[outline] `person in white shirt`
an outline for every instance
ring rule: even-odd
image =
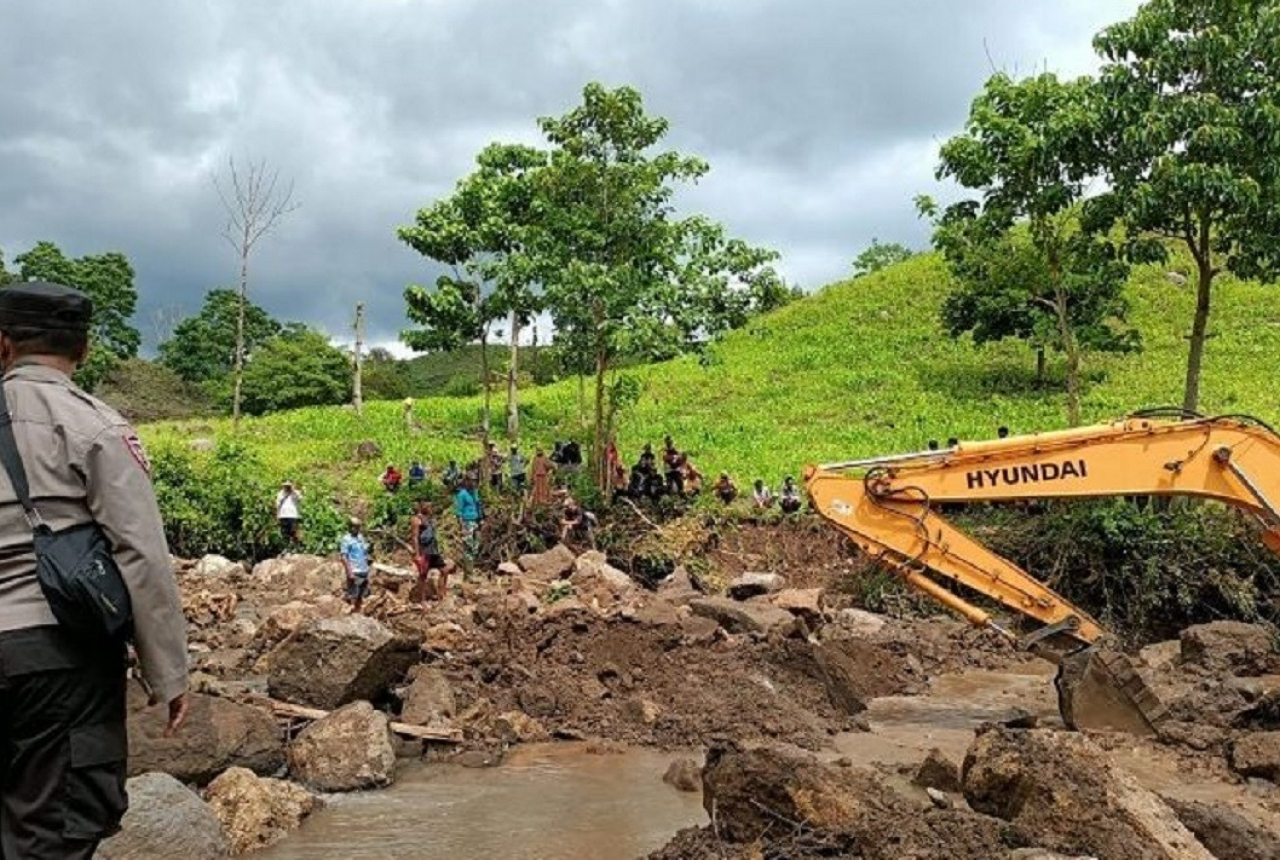
[[[281,534],[288,547],[296,547],[300,538],[299,530],[301,493],[296,489],[291,481],[285,481],[277,495],[275,503],[276,515],[279,525]]]
[[[774,505],[775,498],[771,491],[764,483],[762,479],[755,479],[753,487],[753,500],[756,507],[762,509],[770,508]]]

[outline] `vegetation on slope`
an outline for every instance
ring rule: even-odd
[[[929,439],[992,437],[1000,424],[1018,433],[1062,427],[1063,401],[1058,369],[1051,365],[1049,387],[1036,386],[1034,352],[1018,342],[976,347],[966,340],[953,341],[940,331],[937,312],[946,292],[946,270],[937,256],[929,253],[857,280],[840,283],[759,319],[698,355],[628,370],[644,386],[641,399],[622,416],[618,443],[625,459],[633,459],[642,445],[670,432],[706,473],[727,470],[742,482],[761,475],[774,483],[805,464],[923,448]],[[245,421],[241,438],[275,477],[333,476],[346,488],[372,492],[384,462],[406,463],[416,457],[436,464],[475,456],[479,398],[421,398],[414,406],[419,432],[406,429],[399,402],[370,403],[361,417],[344,408],[305,409]],[[1143,267],[1130,279],[1131,321],[1141,330],[1146,348],[1138,354],[1099,357],[1089,364],[1082,405],[1085,421],[1111,419],[1143,407],[1177,402],[1185,360],[1185,325],[1194,295],[1157,267]],[[1226,279],[1222,285],[1204,383],[1206,412],[1249,412],[1271,420],[1278,415],[1270,358],[1280,353],[1280,306],[1268,286]],[[521,406],[523,442],[528,449],[567,437],[586,438],[576,382],[568,380],[528,391]],[[228,436],[229,422],[207,421],[157,424],[144,429],[152,445],[179,445],[192,438]],[[378,441],[385,453],[382,462],[351,465],[354,444],[363,439]]]

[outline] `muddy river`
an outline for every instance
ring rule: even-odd
[[[396,783],[385,791],[339,797],[286,840],[253,856],[262,860],[461,860],[468,858],[503,858],[507,860],[561,860],[565,858],[634,859],[663,846],[678,829],[706,822],[699,795],[679,792],[662,781],[661,776],[676,756],[641,750],[599,755],[587,753],[575,744],[515,748],[500,768],[471,769],[447,765],[409,765],[399,772]]]
[[[506,860],[559,860],[565,858],[624,860],[641,857],[665,844],[681,828],[706,823],[699,795],[681,793],[661,781],[662,773],[677,756],[644,750],[599,755],[586,752],[580,744],[517,747],[500,768],[472,769],[440,764],[405,766],[394,785],[385,791],[339,797],[279,845],[255,855],[262,860],[365,860],[423,860],[500,857]],[[826,757],[846,756],[856,762],[906,766],[920,762],[930,748],[941,748],[952,760],[961,761],[979,724],[1008,718],[1018,711],[1034,714],[1046,725],[1059,725],[1049,666],[1029,665],[1018,672],[968,672],[936,678],[925,695],[885,697],[872,702],[868,712],[872,732],[839,735]],[[1149,788],[1230,807],[1265,826],[1280,827],[1276,793],[1194,776],[1183,771],[1175,755],[1121,745],[1110,754]]]

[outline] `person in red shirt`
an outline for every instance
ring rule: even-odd
[[[389,492],[394,493],[398,491],[402,482],[402,475],[393,464],[388,464],[381,478],[382,483],[385,489]]]

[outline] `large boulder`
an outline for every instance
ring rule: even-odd
[[[771,594],[781,591],[786,585],[785,577],[775,573],[747,572],[740,575],[729,584],[727,592],[730,597],[737,600],[746,600],[754,597]]]
[[[329,709],[360,699],[373,700],[380,699],[418,658],[417,645],[413,640],[396,635],[383,624],[367,616],[353,614],[336,618],[320,619],[306,623],[269,653],[269,690],[272,696],[286,701]]]
[[[701,791],[702,785],[702,768],[693,759],[683,758],[672,762],[663,775],[663,781],[668,784],[683,792],[695,793]]]
[[[932,748],[912,778],[913,785],[925,788],[932,788],[945,792],[959,792],[961,788],[961,773],[959,765],[952,761],[939,748]]]
[[[703,594],[684,566],[677,566],[672,573],[659,583],[656,590],[657,596],[663,600],[678,605],[683,605]]]
[[[184,860],[212,860],[228,856],[229,848],[221,823],[210,807],[193,791],[171,776],[160,773],[150,773],[128,780],[129,809],[123,819],[121,831],[101,844],[94,860],[154,860],[158,858],[180,858]]]
[[[1254,824],[1221,803],[1209,803],[1166,797],[1165,801],[1181,821],[1218,860],[1275,860],[1280,857],[1280,836]]]
[[[301,821],[322,805],[320,800],[302,787],[282,780],[262,778],[243,768],[231,768],[216,779],[207,787],[206,801],[221,823],[233,853],[240,854],[273,844],[301,825]]]
[[[203,785],[229,767],[238,766],[260,774],[274,774],[284,764],[284,738],[272,714],[264,710],[217,697],[195,693],[190,694],[188,716],[182,730],[172,737],[164,737],[168,714],[164,708],[147,706],[146,696],[132,689],[129,694],[128,734],[129,738],[129,774],[134,775],[154,771],[168,773],[183,782]]]
[[[577,558],[574,563],[574,571],[569,578],[579,592],[583,591],[585,587],[601,585],[616,598],[635,590],[636,585],[629,575],[609,564],[604,553],[592,550],[585,553]]]
[[[802,822],[810,829],[837,830],[850,826],[860,819],[908,814],[911,806],[889,786],[882,775],[870,767],[839,767],[823,763],[807,753],[780,747],[739,748],[717,743],[708,750],[703,773],[703,805],[722,837],[732,842],[749,843],[778,828],[781,821]]]
[[[192,570],[194,574],[203,577],[218,576],[227,577],[237,573],[241,574],[246,571],[243,565],[216,554],[207,554],[197,561]]]
[[[1225,672],[1238,675],[1260,675],[1275,667],[1272,632],[1265,626],[1234,621],[1218,621],[1186,628],[1180,635],[1182,662],[1199,666],[1214,672]]]
[[[263,620],[256,633],[255,640],[259,648],[266,649],[273,647],[310,621],[322,618],[332,618],[345,614],[346,606],[345,602],[335,597],[326,596],[316,601],[292,600],[277,607],[269,612]]]
[[[812,628],[817,628],[823,620],[825,608],[825,590],[821,588],[796,589],[788,587],[770,596],[770,603],[801,618]]]
[[[339,559],[300,554],[268,559],[253,567],[252,582],[264,596],[271,596],[277,604],[293,600],[315,600],[318,596],[338,594],[345,581],[345,570]]]
[[[1259,777],[1280,783],[1280,731],[1248,733],[1234,742],[1231,748],[1231,764],[1234,770],[1244,776],[1251,777]]]
[[[440,670],[424,666],[419,668],[406,693],[401,715],[401,722],[425,726],[441,723],[453,718],[457,712],[456,700],[448,678]]]
[[[1143,788],[1131,775],[1112,766],[1105,754],[1084,735],[1046,730],[1019,730],[992,728],[979,735],[969,749],[964,765],[964,796],[973,810],[1010,821],[1027,843],[1061,852],[1141,860],[1213,860],[1212,856],[1157,795]]]
[[[304,729],[289,747],[288,757],[292,775],[305,784],[320,791],[337,792],[382,787],[391,783],[396,759],[387,717],[364,701],[357,701],[333,712]]]
[[[797,629],[796,619],[791,613],[768,604],[744,603],[723,597],[699,597],[689,601],[689,606],[695,615],[714,620],[729,633],[747,633],[765,635],[775,631],[789,635]]]
[[[521,555],[518,560],[519,566],[524,573],[533,578],[548,581],[559,578],[569,573],[574,567],[576,558],[573,552],[563,544],[558,544],[550,549],[541,553]]]
[[[835,623],[841,632],[855,638],[872,638],[881,633],[888,624],[888,620],[883,616],[856,608],[846,608],[839,611],[835,617]]]

